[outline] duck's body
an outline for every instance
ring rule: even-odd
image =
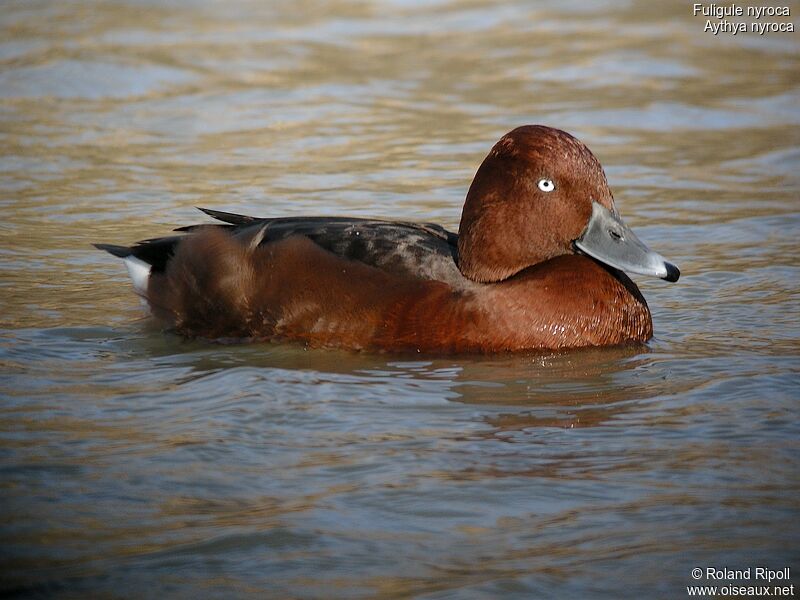
[[[332,217],[263,219],[214,211],[205,211],[226,224],[186,227],[184,235],[145,241],[131,247],[99,245],[126,260],[139,292],[146,298],[155,315],[179,333],[189,337],[299,340],[313,346],[424,352],[486,352],[607,345],[645,341],[653,335],[650,312],[636,285],[621,271],[575,251],[600,217],[618,222],[602,170],[587,148],[562,131],[535,126],[516,129],[499,141],[478,172],[469,193],[462,218],[460,236],[437,225]],[[570,178],[581,183],[587,174],[552,167],[546,172],[524,172],[544,150],[564,151],[571,165],[590,169],[585,197],[557,196],[551,189],[533,190],[537,176],[570,192]],[[677,269],[668,265],[664,278],[676,278]],[[541,210],[536,210],[535,196],[545,196]],[[606,221],[594,228],[602,233]]]

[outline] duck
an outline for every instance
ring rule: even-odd
[[[501,137],[481,163],[468,190],[457,234],[435,223],[342,217],[257,217],[200,208],[217,222],[179,227],[170,235],[140,241],[130,246],[94,244],[124,261],[136,290],[166,329],[185,337],[212,340],[299,342],[308,346],[386,352],[449,353],[489,353],[547,350],[646,343],[653,335],[652,315],[642,293],[625,272],[678,281],[680,269],[644,244],[621,219],[600,162],[584,143],[563,130],[543,125],[521,125]]]

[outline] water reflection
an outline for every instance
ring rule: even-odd
[[[798,45],[796,35],[710,36],[683,2],[470,2],[305,2],[292,4],[192,1],[163,6],[133,0],[113,3],[6,2],[0,15],[0,203],[4,210],[0,259],[0,449],[3,551],[0,585],[5,592],[37,596],[164,595],[309,597],[313,596],[674,597],[697,565],[796,567],[798,432],[798,165]],[[568,128],[589,144],[604,164],[621,210],[643,238],[686,269],[678,287],[645,280],[640,284],[654,314],[656,337],[648,346],[511,356],[395,356],[307,350],[292,344],[233,346],[187,341],[165,334],[144,315],[120,265],[88,246],[95,241],[144,239],[199,220],[196,205],[262,215],[337,214],[414,218],[456,227],[467,186],[486,151],[503,132],[528,121]]]

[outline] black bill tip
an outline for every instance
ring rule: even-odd
[[[663,279],[669,282],[675,282],[679,280],[680,274],[680,270],[674,265],[670,263],[665,261],[665,265],[667,272],[666,276],[663,277]]]

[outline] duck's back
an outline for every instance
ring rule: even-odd
[[[175,230],[191,234],[144,240],[129,248],[104,244],[97,245],[121,257],[130,255],[150,265],[153,273],[163,273],[179,245],[193,236],[201,235],[212,230],[224,231],[239,241],[255,248],[296,236],[303,236],[321,248],[345,260],[360,262],[386,271],[397,276],[418,279],[444,281],[457,287],[468,284],[458,268],[457,235],[437,224],[390,221],[386,220],[342,217],[297,217],[259,218],[206,209],[200,209],[226,224],[207,224],[182,227]]]
[[[300,338],[315,345],[370,346],[370,340],[385,336],[381,330],[417,297],[466,289],[475,284],[462,276],[457,265],[457,235],[437,225],[337,217],[311,217],[262,219],[213,211],[206,211],[226,224],[188,226],[180,229],[185,234],[145,240],[131,247],[100,245],[135,266],[131,274],[156,315],[181,334],[194,337],[221,338]],[[133,272],[147,269],[144,277]]]
[[[388,272],[394,275],[416,279],[444,281],[452,285],[460,285],[466,282],[457,265],[457,235],[436,224],[401,222],[365,219],[326,217],[306,217],[302,218],[279,218],[269,220],[263,224],[254,223],[239,231],[236,235],[249,236],[256,228],[265,227],[264,240],[261,244],[275,242],[294,236],[304,236],[321,248],[343,259],[359,262]]]

